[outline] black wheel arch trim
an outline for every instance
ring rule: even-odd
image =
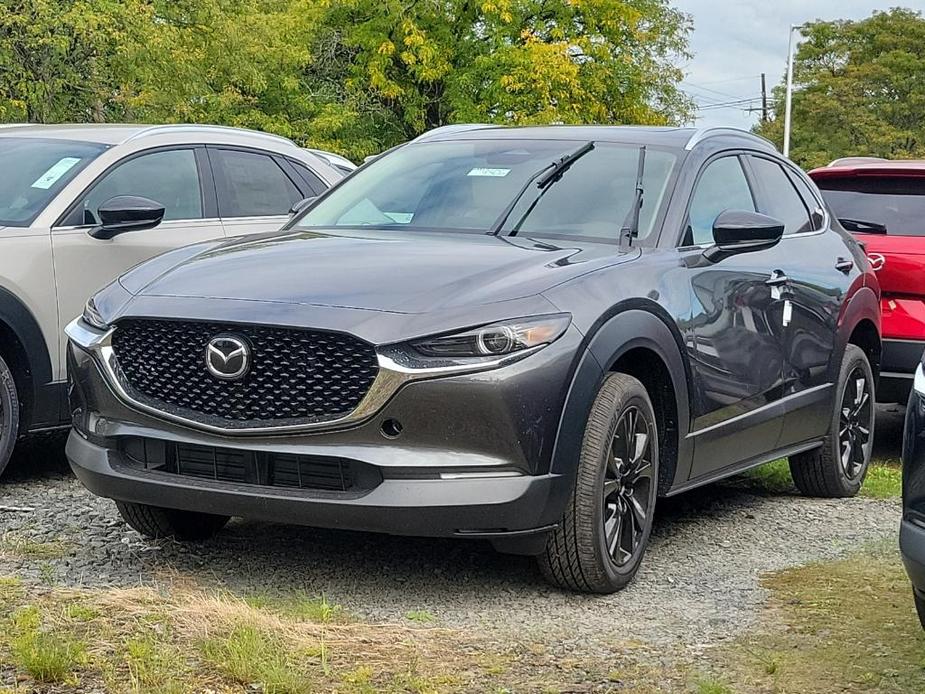
[[[572,486],[586,421],[595,397],[601,384],[618,360],[632,349],[645,348],[655,353],[666,366],[671,378],[676,402],[678,425],[677,462],[670,489],[689,479],[694,444],[687,437],[690,424],[690,405],[691,371],[684,354],[683,339],[677,326],[661,306],[649,300],[631,299],[616,305],[598,320],[586,336],[578,355],[559,424],[550,467],[550,473],[562,475],[570,480],[570,485],[560,485],[562,498],[554,500],[556,508],[563,508]],[[660,486],[660,495],[669,490]]]
[[[831,367],[834,371],[830,380],[836,382],[841,363],[842,356],[849,341],[855,330],[861,322],[866,320],[872,323],[877,333],[877,337],[881,342],[880,353],[882,357],[882,338],[880,300],[876,293],[868,285],[857,289],[847,301],[840,317],[837,332],[837,359],[833,361]],[[879,376],[879,364],[871,364],[876,380]]]
[[[48,419],[44,414],[46,397],[49,385],[53,379],[52,361],[42,332],[38,322],[32,313],[18,297],[7,289],[0,287],[0,323],[6,326],[18,341],[28,366],[28,371],[25,375],[31,386],[31,391],[25,398],[21,397],[23,410],[23,430],[28,430],[34,421]],[[14,379],[20,382],[21,375],[14,373]],[[55,410],[57,403],[47,403]]]

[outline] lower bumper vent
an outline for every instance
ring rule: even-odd
[[[132,467],[181,476],[223,482],[295,489],[343,492],[360,492],[372,489],[381,482],[381,476],[374,466],[336,458],[256,451],[196,445],[141,437],[126,437],[121,444],[121,450]]]

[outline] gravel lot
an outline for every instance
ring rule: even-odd
[[[529,559],[498,555],[482,544],[328,531],[236,521],[217,539],[198,545],[145,541],[122,523],[112,503],[89,495],[70,475],[59,442],[27,446],[0,487],[0,506],[27,507],[33,511],[0,511],[0,576],[13,574],[34,582],[76,586],[138,585],[192,577],[204,585],[271,594],[295,591],[325,595],[352,613],[377,620],[400,621],[409,610],[428,610],[440,625],[474,627],[496,636],[557,644],[567,649],[639,640],[652,646],[683,643],[695,651],[737,634],[755,621],[764,593],[757,580],[762,572],[841,555],[863,544],[895,536],[900,510],[897,500],[850,499],[833,501],[769,494],[739,479],[662,502],[650,552],[635,584],[620,594],[604,597],[575,596],[547,589]],[[902,417],[897,408],[883,409],[878,418],[878,457],[897,457]],[[63,543],[60,556],[24,558],[10,548],[20,541]]]

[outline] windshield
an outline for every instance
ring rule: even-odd
[[[925,178],[911,177],[849,177],[832,179],[824,178],[817,181],[823,196],[838,218],[884,224],[889,235],[908,236],[925,236]]]
[[[17,137],[0,137],[0,160],[3,164],[3,174],[0,178],[0,226],[27,227],[63,187],[85,166],[104,150],[105,146],[97,144],[59,140]]]
[[[365,228],[486,233],[510,205],[528,180],[555,160],[578,149],[580,141],[524,141],[506,140],[471,140],[410,144],[376,160],[332,191],[295,223],[296,228]],[[541,189],[532,183],[508,217],[501,233],[616,241],[634,200],[640,150],[637,146],[595,143],[594,149],[576,161],[558,181]],[[676,159],[670,152],[648,148],[644,181],[645,201],[640,219],[640,238],[650,234],[666,193]]]

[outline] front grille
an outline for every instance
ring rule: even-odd
[[[324,422],[346,416],[356,408],[370,388],[378,373],[376,352],[371,345],[349,335],[298,329],[212,323],[140,319],[128,319],[118,323],[111,340],[117,366],[116,374],[127,393],[139,402],[165,412],[210,425],[233,428]],[[233,335],[243,339],[251,347],[252,359],[249,371],[240,381],[230,381],[217,379],[206,368],[205,356],[208,343],[218,335]]]
[[[121,449],[128,463],[138,469],[207,480],[295,489],[343,492],[363,492],[374,488],[381,480],[381,476],[374,466],[336,458],[243,450],[190,444],[138,437],[127,437],[121,441]]]

